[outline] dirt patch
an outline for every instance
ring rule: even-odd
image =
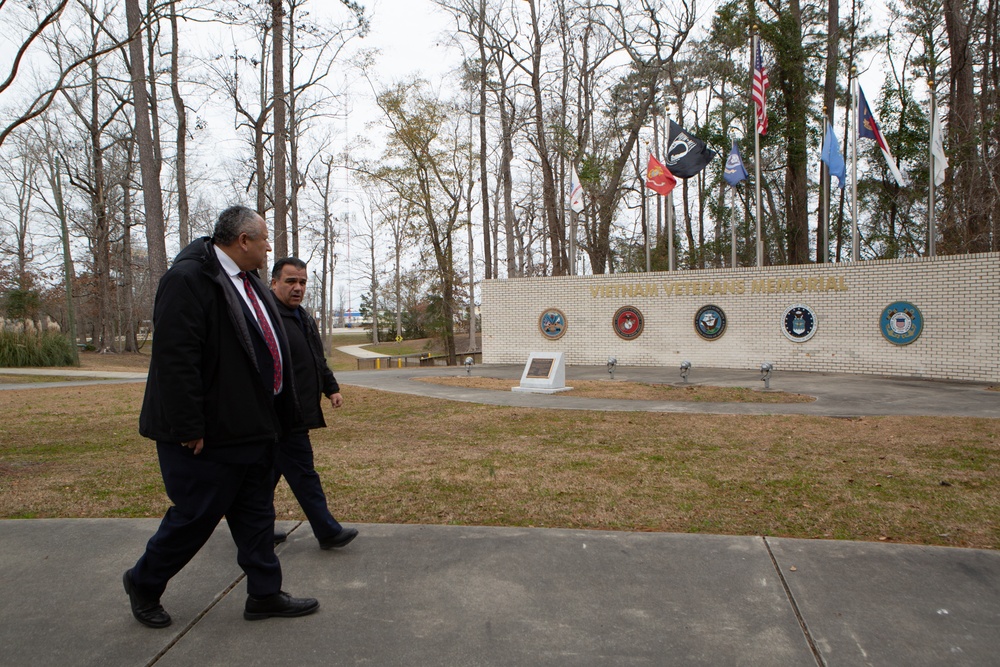
[[[682,386],[634,382],[596,381],[571,381],[572,390],[553,394],[561,397],[570,396],[610,399],[659,401],[763,403],[798,403],[813,402],[815,397],[776,391],[766,391],[737,387],[722,387],[703,385]],[[413,378],[418,381],[449,386],[494,391],[509,391],[520,384],[518,380],[482,377],[438,377]]]

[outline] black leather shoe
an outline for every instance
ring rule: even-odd
[[[153,628],[163,628],[169,626],[173,620],[160,604],[159,599],[154,600],[143,597],[134,587],[131,577],[132,569],[125,571],[123,578],[123,585],[129,597],[133,615],[140,623]]]
[[[332,537],[320,541],[320,548],[324,550],[328,550],[332,548],[340,548],[349,544],[358,534],[358,530],[354,528],[343,528],[339,533]]]
[[[282,591],[275,594],[261,598],[257,598],[253,596],[248,596],[245,607],[244,616],[245,620],[260,620],[272,617],[295,617],[308,615],[314,613],[319,607],[319,602],[312,598],[295,598]]]
[[[283,530],[276,529],[274,530],[273,543],[276,545],[285,542],[287,538],[287,532]]]

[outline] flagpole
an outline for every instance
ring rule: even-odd
[[[737,215],[737,191],[735,186],[731,186],[732,199],[731,228],[731,261],[730,268],[736,268],[737,264],[737,244],[736,237]]]
[[[928,207],[927,240],[926,254],[930,257],[935,257],[936,226],[935,219],[935,211],[936,161],[934,152],[935,130],[935,125],[938,121],[937,117],[935,83],[932,77],[928,82],[930,94],[930,120],[929,127],[930,131],[929,150],[929,184]]]
[[[569,251],[570,270],[569,275],[576,275],[575,271],[576,267],[576,236],[578,220],[578,214],[571,209],[570,212],[570,228]]]
[[[667,209],[668,231],[669,238],[668,243],[668,271],[675,271],[674,227],[675,223],[674,216],[673,195],[672,191],[667,196]]]
[[[856,76],[857,71],[856,67],[851,67],[852,83],[851,87],[853,110],[855,121],[855,131],[851,133],[852,159],[852,261],[859,262],[859,236],[857,206],[857,145],[860,128],[860,106],[858,91],[858,82]],[[850,122],[847,127],[850,128]]]
[[[756,267],[762,267],[763,263],[762,218],[761,191],[760,146],[760,135],[755,117],[754,121],[755,151],[754,150],[755,176],[756,214]],[[756,54],[759,47],[759,36],[757,33],[758,25],[753,27],[754,32],[752,42],[752,50],[751,57],[752,63],[755,63]],[[753,70],[755,65],[750,69]]]
[[[645,234],[645,251],[646,271],[647,273],[651,272],[651,261],[650,238],[649,230],[650,226],[650,223],[648,211],[648,197],[645,192],[645,188],[643,188],[643,206]]]
[[[820,227],[817,231],[817,263],[827,263],[828,259],[829,243],[828,239],[829,229],[829,215],[832,179],[825,164],[821,158],[820,164],[821,199],[820,201],[821,209],[819,220]],[[828,111],[824,106],[823,138],[821,156],[826,149],[827,125],[829,119],[827,115]]]
[[[646,179],[642,178],[641,155],[637,161],[637,171],[640,176],[640,190],[642,198],[642,203],[641,220],[643,225],[645,249],[646,271],[648,274],[651,270],[650,239],[649,228],[648,199],[645,184]],[[651,155],[648,140],[645,143],[647,154]],[[647,179],[648,177],[648,169],[647,171]]]
[[[730,268],[736,268],[737,262],[737,244],[736,237],[737,215],[736,209],[737,205],[737,193],[735,185],[731,185],[732,202],[731,221],[731,259]],[[732,150],[736,150],[736,132],[735,128],[731,127],[729,133],[732,143]],[[744,177],[746,176],[745,168],[743,169]],[[728,168],[728,160],[726,166]],[[742,161],[740,166],[742,167]]]
[[[570,222],[569,227],[570,231],[569,238],[569,275],[574,276],[576,267],[576,234],[578,219],[578,213],[573,209],[572,202],[572,191],[573,183],[571,180],[571,200],[569,209]],[[578,174],[578,168],[575,164],[571,164],[574,177]]]

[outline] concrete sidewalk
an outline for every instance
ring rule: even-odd
[[[162,631],[144,627],[132,618],[120,576],[141,553],[158,520],[0,520],[0,665],[349,665],[764,665],[883,666],[996,665],[1000,657],[1000,552],[817,540],[539,529],[359,524],[360,537],[342,551],[320,551],[306,523],[278,522],[293,532],[279,550],[287,592],[320,599],[321,609],[310,617],[247,622],[241,617],[246,595],[233,544],[224,524],[187,568],[172,581],[162,601],[175,623]]]

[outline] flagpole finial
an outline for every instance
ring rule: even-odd
[[[850,72],[851,70],[852,79],[857,73],[857,68],[856,66],[852,66]]]
[[[759,29],[759,25],[755,23],[752,27],[752,30],[754,34],[758,33]]]
[[[935,88],[935,82],[933,78],[934,77],[929,77],[928,80],[928,84],[927,84],[930,91],[933,92]]]

